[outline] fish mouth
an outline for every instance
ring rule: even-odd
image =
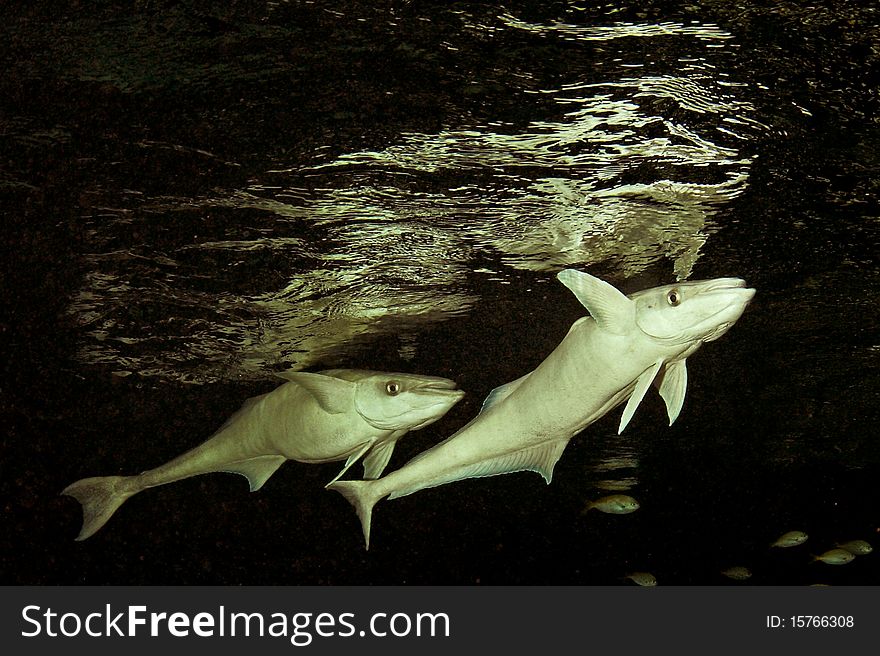
[[[415,386],[412,390],[414,392],[420,393],[453,392],[460,392],[462,391],[457,389],[457,383],[452,380],[441,378],[437,378],[435,379],[430,379]]]
[[[463,390],[457,389],[457,385],[452,381],[444,379],[437,379],[420,385],[410,392],[420,397],[420,402],[424,404],[423,409],[431,414],[423,421],[410,427],[409,430],[417,430],[433,423],[438,420],[455,405],[464,398],[465,394]]]
[[[713,315],[710,319],[715,318],[726,313],[730,313],[733,308],[735,315],[729,323],[731,325],[737,320],[746,306],[752,299],[757,291],[753,288],[746,287],[745,281],[739,278],[721,278],[706,282],[706,286],[698,292],[702,295],[722,294],[726,295],[730,298],[730,302],[728,306]],[[729,328],[729,324],[725,327]]]
[[[733,294],[738,298],[727,307],[711,317],[715,319],[725,315],[726,320],[719,323],[714,329],[704,336],[702,341],[707,342],[715,341],[726,333],[740,317],[756,293],[755,288],[747,288],[744,280],[737,278],[724,278],[718,280],[707,289],[707,293],[723,293],[728,295]]]
[[[417,386],[417,389],[426,389],[449,390],[457,388],[457,383],[451,379],[439,378],[431,378],[422,383]]]
[[[465,392],[457,388],[457,383],[451,380],[442,378],[434,378],[421,383],[412,389],[410,392],[421,396],[430,397],[456,402],[465,396]]]
[[[428,390],[414,390],[414,393],[433,398],[439,401],[455,403],[462,399],[465,395],[465,391],[458,389],[430,389]]]
[[[745,288],[746,283],[743,279],[731,277],[732,278],[719,278],[704,282],[706,291],[713,291],[719,289],[741,288]]]
[[[746,283],[743,279],[737,278],[721,278],[709,281],[702,293],[723,292],[729,292],[733,291],[742,297],[743,302],[749,302],[753,297],[756,291],[755,289],[746,287]]]

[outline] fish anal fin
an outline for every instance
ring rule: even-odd
[[[659,393],[666,405],[670,426],[675,422],[682,408],[687,388],[687,375],[686,360],[681,360],[665,366],[655,381],[659,389]]]
[[[495,388],[489,394],[484,401],[480,410],[481,414],[491,407],[501,402],[520,386],[530,374],[527,374],[515,380]]]
[[[569,440],[565,439],[540,444],[533,447],[523,449],[494,458],[481,461],[452,471],[425,484],[416,487],[395,491],[388,497],[391,499],[401,497],[429,487],[433,487],[465,479],[485,477],[521,471],[533,471],[539,473],[548,484],[552,481],[553,469],[561,456]]]
[[[540,474],[548,485],[552,482],[553,473],[555,466],[567,445],[568,440],[561,440],[549,443],[536,450],[532,450],[528,455],[529,459],[528,461],[532,466],[530,469]]]
[[[618,434],[621,434],[624,429],[629,423],[651,384],[657,376],[664,361],[660,360],[642,373],[637,380],[635,387],[624,409],[619,426]]]
[[[296,384],[310,393],[315,399],[323,410],[331,414],[338,414],[346,412],[354,407],[353,397],[356,384],[336,377],[313,373],[289,371],[276,374],[280,378]]]
[[[635,304],[620,291],[610,284],[589,274],[571,269],[567,269],[557,273],[557,278],[573,293],[595,320],[601,330],[614,334],[622,335],[629,333],[635,324]]]
[[[248,480],[252,492],[260,489],[265,483],[287,459],[283,456],[277,455],[269,455],[265,456],[260,456],[236,462],[228,463],[216,471],[235,473],[245,476]]]

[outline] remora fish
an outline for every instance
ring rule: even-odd
[[[724,278],[652,288],[627,296],[609,284],[586,273],[566,269],[557,275],[593,316],[578,319],[555,350],[532,372],[490,392],[478,416],[455,434],[409,461],[405,466],[376,481],[339,481],[327,486],[340,492],[357,510],[368,549],[373,506],[383,497],[395,498],[462,479],[529,470],[538,472],[549,484],[554,467],[571,437],[628,399],[619,427],[619,433],[627,425],[652,382],[656,382],[666,403],[670,424],[678,417],[686,392],[686,359],[704,343],[719,338],[736,322],[755,293],[739,278]]]
[[[163,465],[134,476],[115,476],[88,478],[73,483],[61,493],[76,498],[83,506],[84,522],[77,540],[84,540],[100,529],[125,500],[145,489],[205,473],[228,472],[244,475],[249,481],[251,492],[260,489],[269,477],[288,459],[311,464],[347,460],[337,479],[363,455],[365,479],[380,477],[391,456],[397,440],[409,431],[424,427],[440,418],[464,395],[452,380],[419,375],[352,370],[329,370],[318,373],[288,372],[278,375],[289,381],[270,392],[250,399],[207,441]]]

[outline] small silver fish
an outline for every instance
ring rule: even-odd
[[[631,580],[639,586],[648,587],[652,587],[657,585],[657,580],[653,574],[646,572],[633,572],[627,575],[623,578]]]
[[[856,556],[870,554],[873,550],[871,544],[864,540],[853,540],[843,543],[838,543],[836,546],[847,551]]]
[[[821,561],[827,564],[836,565],[841,565],[846,564],[854,560],[855,556],[850,552],[842,548],[833,548],[818,556],[813,556],[813,562],[817,561]]]
[[[774,547],[779,547],[784,548],[796,546],[804,543],[808,539],[808,535],[805,532],[796,530],[787,532],[782,535],[769,546]]]
[[[594,508],[604,513],[615,514],[627,514],[638,510],[640,506],[637,500],[627,495],[619,494],[612,495],[603,497],[594,501],[589,501],[582,513],[583,514]]]
[[[734,580],[743,581],[748,579],[752,576],[752,572],[747,568],[743,566],[736,566],[724,570],[720,573],[725,576]]]

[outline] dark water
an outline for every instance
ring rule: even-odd
[[[858,538],[880,543],[878,411],[878,152],[878,8],[874,3],[702,2],[678,3],[174,2],[88,3],[0,10],[0,208],[7,251],[0,322],[4,369],[1,385],[2,583],[432,584],[617,584],[631,570],[650,570],[662,584],[731,584],[719,571],[740,564],[755,572],[747,584],[880,584],[876,553],[839,568],[809,561],[836,542]],[[246,398],[274,388],[276,371],[348,366],[453,377],[469,395],[441,421],[404,439],[390,465],[393,469],[468,421],[491,389],[529,371],[551,351],[584,310],[554,276],[565,266],[590,271],[628,292],[681,279],[740,275],[759,292],[738,325],[689,359],[690,385],[681,418],[670,429],[661,400],[650,394],[623,435],[616,435],[619,410],[595,423],[568,445],[549,487],[531,472],[459,482],[377,505],[371,552],[364,553],[355,513],[339,495],[322,490],[339,466],[288,463],[255,495],[236,477],[213,474],[134,496],[94,538],[75,544],[81,510],[58,491],[82,476],[134,473],[156,466],[205,439]],[[632,516],[580,515],[584,503],[611,491],[625,490],[642,504]],[[805,546],[772,551],[767,544],[792,528],[811,534]]]

